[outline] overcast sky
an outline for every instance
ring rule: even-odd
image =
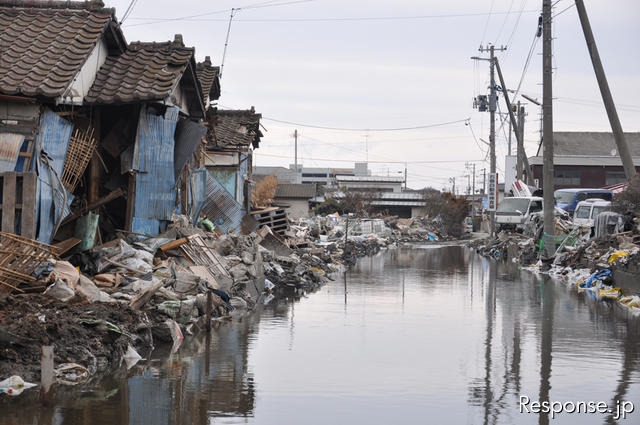
[[[256,154],[256,165],[287,165],[293,162],[293,130],[299,129],[299,161],[306,166],[352,166],[351,161],[369,159],[373,173],[398,175],[408,161],[408,187],[431,186],[440,189],[451,184],[447,180],[455,176],[459,186],[466,185],[465,161],[474,161],[481,181],[481,168],[488,168],[485,145],[476,143],[470,129],[464,122],[413,131],[334,131],[279,123],[268,118],[303,124],[361,129],[406,128],[471,119],[471,127],[477,138],[488,140],[489,115],[472,109],[472,97],[488,92],[488,63],[471,61],[481,44],[508,45],[508,51],[499,55],[508,88],[517,88],[536,31],[542,0],[458,0],[454,2],[405,0],[384,1],[336,0],[294,1],[290,0],[200,1],[138,0],[123,26],[127,41],[166,41],[181,32],[187,45],[195,47],[198,62],[210,55],[215,65],[221,62],[231,7],[255,6],[237,11],[232,24],[222,80],[221,108],[245,109],[253,105],[264,116],[265,136]],[[558,0],[554,7],[554,119],[555,131],[610,131],[575,7],[572,0]],[[585,0],[587,9],[624,131],[640,131],[640,84],[639,75],[640,5],[635,0]],[[538,39],[520,91],[541,100],[541,63],[542,39]],[[525,139],[528,156],[535,155],[539,139],[539,108],[529,104]],[[497,134],[498,170],[502,173],[507,147],[507,125]],[[121,19],[131,0],[104,1],[116,10]]]

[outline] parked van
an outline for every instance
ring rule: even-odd
[[[543,210],[543,197],[509,197],[502,200],[499,204],[495,214],[496,230],[516,230],[521,229],[531,213],[539,212]]]
[[[578,203],[573,216],[573,222],[578,225],[593,227],[595,218],[600,213],[611,210],[611,202],[595,198],[597,199],[588,199]]]
[[[578,202],[595,198],[607,201],[611,201],[613,197],[613,191],[606,189],[570,188],[572,189],[559,189],[554,192],[554,197],[556,206],[562,208],[570,214],[573,215]]]

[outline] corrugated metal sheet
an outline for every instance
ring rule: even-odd
[[[206,181],[206,201],[202,211],[219,229],[226,233],[240,229],[243,214],[242,207],[212,175],[207,172]]]
[[[24,140],[24,135],[12,133],[0,133],[0,172],[6,172],[15,170],[19,152]]]
[[[48,109],[41,116],[39,133],[36,139],[35,159],[34,163],[38,172],[38,217],[39,227],[37,239],[42,242],[50,243],[57,223],[60,219],[68,214],[73,197],[62,185],[59,178],[62,174],[68,146],[73,129],[73,124],[60,117]]]
[[[133,158],[133,168],[137,170],[136,179],[136,194],[133,225],[132,231],[156,235],[160,229],[155,224],[162,220],[169,220],[173,212],[176,200],[176,191],[174,173],[174,136],[178,115],[178,108],[168,107],[163,115],[156,115],[153,108],[146,106],[141,110]]]

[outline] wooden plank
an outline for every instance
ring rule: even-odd
[[[3,197],[2,202],[3,206],[2,223],[2,232],[15,233],[15,208],[16,186],[16,172],[6,172],[2,174],[3,178]]]
[[[133,172],[129,174],[128,188],[127,191],[126,218],[125,219],[125,230],[132,231],[132,227],[133,219],[135,211],[135,204],[136,194],[135,196],[136,188],[136,176]]]
[[[57,250],[58,255],[62,255],[77,245],[82,242],[82,240],[77,238],[72,237],[63,241],[53,245],[53,248]]]
[[[124,195],[122,188],[118,188],[107,195],[105,197],[101,198],[77,211],[72,213],[68,216],[62,221],[61,226],[72,221],[76,219],[87,212],[97,209],[102,206]]]
[[[37,178],[35,172],[25,172],[23,175],[22,202],[21,235],[27,238],[33,239],[35,236],[36,197],[37,183]]]
[[[165,252],[169,250],[177,248],[186,243],[188,243],[188,239],[186,238],[181,238],[167,243],[159,247],[159,249],[163,252]]]

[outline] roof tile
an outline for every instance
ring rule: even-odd
[[[203,94],[208,94],[210,100],[217,100],[220,95],[220,86],[219,75],[220,67],[213,67],[209,56],[207,56],[204,62],[198,63],[196,69],[197,77],[201,85]]]
[[[171,94],[172,90],[179,82],[194,53],[194,49],[186,47],[179,41],[157,43],[135,42],[130,44],[126,52],[117,57],[109,57],[100,70],[85,100],[89,103],[124,103],[148,100],[162,100]]]
[[[208,143],[206,148],[212,150],[221,149],[246,149],[252,144],[254,148],[258,147],[262,134],[260,130],[260,124],[261,114],[256,114],[254,109],[246,110],[209,110],[207,113],[207,125],[209,129],[207,137]]]
[[[0,52],[0,93],[16,95],[56,97],[62,95],[100,38],[104,30],[113,16],[113,9],[103,9],[103,2],[75,2],[2,0],[0,4],[0,39],[3,44],[10,44]]]

